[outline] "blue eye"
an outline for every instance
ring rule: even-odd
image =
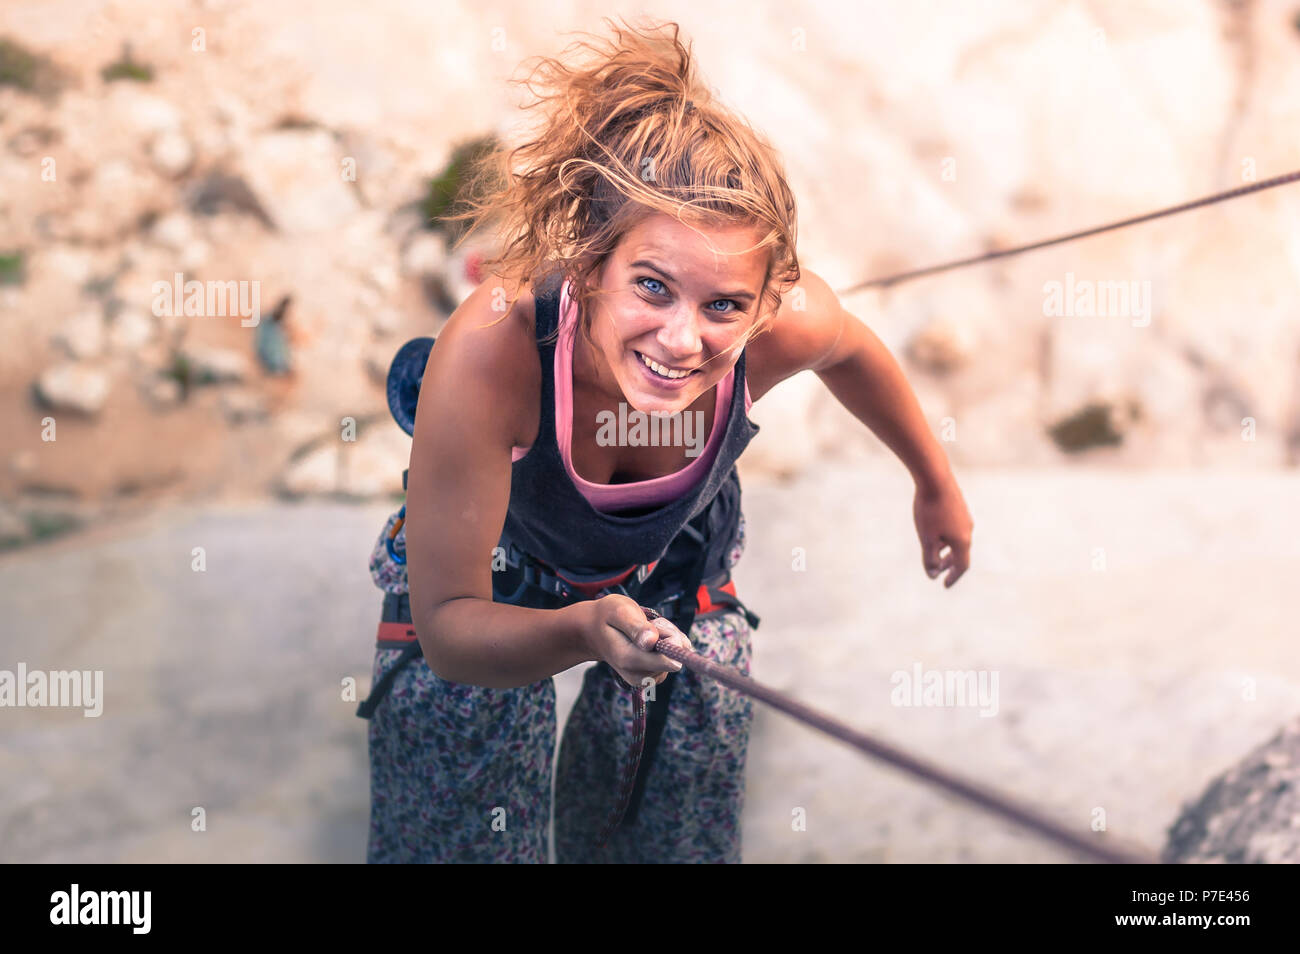
[[[656,278],[646,276],[638,279],[636,283],[650,293],[656,295],[667,295],[666,287],[662,281]],[[725,302],[732,307],[725,309],[714,309],[716,314],[723,315],[730,315],[744,309],[733,299],[719,299],[711,304]],[[659,289],[645,287],[646,282],[654,283]]]

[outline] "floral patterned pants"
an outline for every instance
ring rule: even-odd
[[[556,742],[555,688],[551,677],[523,688],[500,690],[442,681],[420,657],[401,672],[371,719],[369,732],[371,799],[368,862],[545,862],[552,800],[552,763]],[[633,737],[633,691],[625,688],[605,665],[595,665],[586,671],[582,690],[565,727],[554,781],[556,858],[561,863],[604,862],[629,863],[740,862],[745,761],[753,713],[750,699],[684,669],[668,678],[676,680],[663,731],[634,823],[621,825],[602,847],[597,838],[618,800],[619,784]],[[689,635],[698,653],[749,673],[750,629],[742,613],[731,611],[697,619]],[[376,652],[373,675],[377,681],[401,652],[389,649]]]
[[[633,693],[603,663],[589,668],[563,733],[553,780],[557,727],[554,680],[548,678],[518,689],[494,689],[449,682],[435,675],[421,657],[402,669],[369,722],[371,803],[367,862],[546,862],[553,782],[556,859],[561,863],[607,862],[626,863],[740,862],[745,767],[753,713],[752,700],[684,668],[668,678],[675,681],[662,734],[634,822],[624,821],[602,846],[598,837],[616,804],[634,733]],[[743,614],[730,608],[697,617],[688,636],[699,654],[749,674],[752,632]],[[404,591],[404,568],[387,561],[382,545],[387,527],[372,558],[371,570],[382,589]],[[375,682],[396,663],[400,649],[376,649],[372,672]]]

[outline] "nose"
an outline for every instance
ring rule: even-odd
[[[687,305],[674,310],[670,318],[658,331],[657,340],[664,351],[666,357],[675,363],[686,363],[701,352],[701,340],[699,332],[699,318],[694,309]]]

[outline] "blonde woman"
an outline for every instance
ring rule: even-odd
[[[781,381],[809,369],[899,456],[917,481],[914,511],[926,571],[952,585],[968,567],[972,522],[951,470],[897,364],[872,332],[842,308],[824,281],[797,264],[795,200],[772,145],[709,95],[675,23],[635,27],[608,21],[613,38],[576,41],[561,59],[541,58],[527,80],[543,120],[527,141],[488,162],[469,219],[498,224],[501,255],[485,264],[492,273],[452,315],[428,357],[415,416],[401,565],[388,545],[393,517],[372,556],[373,577],[388,595],[372,674],[383,690],[371,716],[371,861],[546,861],[557,726],[553,675],[594,660],[562,736],[554,778],[555,847],[559,862],[738,862],[751,703],[652,651],[661,638],[748,673],[755,616],[739,599],[729,575],[745,544],[736,461],[757,430],[746,411]],[[629,436],[664,423],[672,439],[650,442]],[[799,308],[786,298],[798,286]]]

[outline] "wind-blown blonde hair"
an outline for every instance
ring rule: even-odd
[[[640,28],[606,18],[615,38],[604,41],[590,33],[566,47],[561,58],[539,57],[523,83],[537,98],[521,108],[542,110],[542,120],[521,146],[500,145],[474,167],[464,203],[470,209],[447,218],[471,220],[466,236],[488,220],[496,222],[499,254],[482,262],[484,269],[521,283],[531,282],[558,268],[567,276],[588,338],[597,273],[626,233],[654,212],[670,214],[689,227],[748,226],[764,231],[756,247],[770,249],[757,319],[746,340],[770,324],[785,293],[799,280],[796,204],[778,152],[746,120],[724,108],[698,79],[690,45],[682,43],[676,22],[656,23]]]

